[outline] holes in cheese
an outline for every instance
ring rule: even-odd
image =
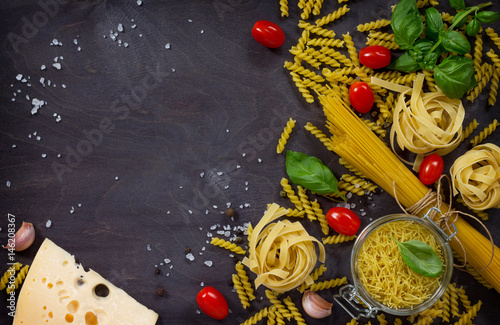
[[[42,244],[35,257],[19,294],[13,325],[54,324],[62,325],[66,324],[105,325],[117,324],[124,325],[155,325],[158,317],[156,313],[137,302],[124,291],[118,288],[91,269],[85,269],[80,265],[76,263],[74,257],[56,245],[47,238]]]
[[[103,285],[102,283],[97,285],[93,288],[93,292],[97,299],[101,298],[105,298],[109,296],[110,292],[108,287],[104,284]]]

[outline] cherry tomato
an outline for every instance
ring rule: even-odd
[[[436,154],[432,154],[425,157],[422,162],[419,171],[419,178],[422,183],[426,185],[430,185],[436,182],[441,176],[443,172],[444,166],[444,162],[441,156]]]
[[[344,235],[348,236],[352,236],[356,234],[359,228],[361,223],[359,218],[352,210],[342,207],[334,207],[329,210],[326,215],[327,221],[332,228],[337,232]]]
[[[285,35],[283,31],[279,26],[272,22],[263,20],[261,20],[256,22],[252,30],[252,36],[261,44],[269,48],[277,48],[281,46],[285,40]]]
[[[210,286],[206,286],[198,293],[196,298],[198,305],[203,312],[209,316],[215,319],[222,320],[227,316],[229,311],[227,302],[223,295],[216,289]]]
[[[370,45],[360,50],[359,57],[361,63],[366,66],[372,69],[379,69],[388,66],[391,62],[391,54],[390,50],[385,47],[378,45]]]
[[[349,89],[349,100],[353,108],[360,113],[366,113],[370,111],[373,105],[374,101],[374,96],[372,91],[370,87],[367,83],[363,82],[354,82]]]

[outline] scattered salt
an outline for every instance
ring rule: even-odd
[[[171,50],[171,46],[170,43],[168,43],[165,45],[165,49],[169,50],[170,48]]]
[[[12,182],[8,181],[6,182],[6,186],[10,188],[11,187],[11,183]]]
[[[117,29],[119,32],[123,32],[124,30],[123,26],[120,22],[120,24],[118,24]]]
[[[52,224],[52,222],[49,218],[49,220],[47,220],[46,225],[47,228],[50,228]]]
[[[23,77],[23,75],[22,74],[18,74],[16,77],[16,80],[20,81]]]
[[[55,63],[51,65],[54,65],[52,66],[59,70],[62,68],[60,63]]]
[[[209,260],[208,260],[203,263],[209,267],[211,267],[213,264],[213,262]]]
[[[187,259],[191,261],[194,261],[195,259],[194,255],[192,253],[188,253],[186,256],[186,260]]]

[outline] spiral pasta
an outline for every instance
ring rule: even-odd
[[[284,17],[288,17],[289,15],[288,1],[286,0],[280,0],[280,8],[281,16]]]
[[[339,39],[331,38],[312,38],[307,41],[307,45],[310,46],[330,47],[343,47],[344,45],[344,41]]]
[[[347,236],[343,234],[337,234],[339,235],[334,235],[323,238],[322,239],[323,244],[337,244],[349,241],[356,239],[356,236]]]
[[[378,45],[383,46],[391,50],[398,49],[399,49],[399,45],[394,41],[383,40],[378,38],[368,38],[366,45]]]
[[[324,235],[328,235],[329,231],[330,228],[322,209],[321,210],[320,204],[315,200],[313,201],[311,201],[311,205],[314,212],[320,224],[321,229]]]
[[[356,319],[353,318],[352,320],[345,324],[348,325],[357,325],[359,324]]]
[[[377,320],[378,320],[380,325],[388,325],[388,323],[386,319],[384,314],[379,314],[381,315],[377,315]]]
[[[298,197],[296,196],[294,191],[286,178],[282,178],[280,182],[281,185],[286,194],[289,199],[296,207],[299,211],[302,211],[303,209],[302,203]]]
[[[351,61],[354,66],[359,66],[360,64],[358,55],[357,50],[352,39],[352,36],[351,36],[348,31],[346,34],[343,34],[344,41],[350,56]]]
[[[302,9],[301,18],[305,20],[309,18],[310,13],[311,13],[313,8],[314,0],[307,0],[304,5]]]
[[[437,91],[435,82],[434,77],[434,73],[431,71],[424,69],[423,68],[422,72],[425,76],[425,79],[427,83],[427,85],[430,91]]]
[[[380,137],[382,138],[386,136],[387,131],[381,126],[375,122],[372,121],[367,119],[362,118],[362,120],[366,125],[369,128]],[[388,111],[387,105],[386,104],[382,102],[381,107],[385,107],[383,109],[386,111]],[[378,99],[377,100],[381,101],[380,97],[377,94]]]
[[[365,180],[352,175],[347,174],[343,174],[341,178],[342,180],[350,183],[361,188],[366,191],[375,192],[375,191],[378,187],[378,186],[372,183],[370,183]]]
[[[491,81],[490,91],[488,95],[488,105],[490,106],[494,106],[496,102],[498,91],[500,80],[500,68],[496,67],[497,68],[494,68],[492,76]]]
[[[277,292],[285,292],[297,287],[304,282],[311,283],[310,274],[314,268],[317,261],[324,263],[325,259],[325,250],[321,242],[314,237],[309,235],[300,222],[292,222],[286,219],[273,222],[286,214],[287,210],[279,210],[279,205],[272,203],[253,231],[248,244],[249,248],[249,256],[244,258],[242,263],[258,276],[254,281],[256,290],[261,285]],[[319,250],[319,258],[316,250],[316,244]]]
[[[362,178],[368,178],[363,173],[356,169],[356,167],[355,167],[345,160],[344,158],[340,157],[339,159],[339,163],[349,170],[349,171]]]
[[[481,307],[482,303],[482,301],[478,301],[478,303],[477,303],[470,308],[467,312],[463,314],[460,318],[455,324],[456,325],[464,325],[469,324],[472,319],[476,316]]]
[[[319,51],[324,54],[331,57],[333,59],[347,66],[352,66],[352,64],[351,60],[344,55],[333,48],[324,47],[319,50]],[[324,76],[324,68],[322,72]]]
[[[319,15],[321,10],[322,5],[324,0],[315,0],[312,11],[313,15]]]
[[[347,279],[346,277],[342,277],[342,278],[331,279],[331,280],[314,283],[308,288],[308,290],[313,291],[318,291],[328,289],[342,285],[347,283]]]
[[[268,309],[267,307],[262,309],[246,320],[245,322],[241,323],[241,325],[252,325],[256,324],[264,318],[268,316]]]
[[[27,274],[29,269],[29,265],[26,265],[22,267],[17,274],[16,278],[15,278],[14,282],[9,282],[9,284],[6,289],[6,293],[9,294],[18,288],[22,283],[26,277]]]
[[[489,27],[485,29],[485,31],[486,33],[499,49],[500,49],[500,38],[496,32],[495,32],[493,28]]]
[[[337,35],[336,34],[333,30],[330,30],[314,25],[303,20],[300,20],[298,26],[300,28],[302,28],[309,31],[310,32],[326,38],[333,38]]]
[[[282,133],[278,142],[277,149],[277,154],[282,153],[293,129],[295,125],[296,120],[291,119],[290,117]]]
[[[277,296],[273,291],[269,290],[265,290],[266,297],[267,297],[276,309],[276,312],[281,314],[281,315],[289,320],[293,316],[290,312],[282,303],[277,297]]]
[[[313,273],[311,273],[311,278],[314,282],[315,281],[328,269],[323,265],[325,264],[321,264],[318,268],[315,269]],[[304,283],[299,287],[296,289],[301,293],[303,293],[306,289],[310,287],[310,285]]]
[[[317,138],[329,151],[334,151],[331,149],[330,140],[321,130],[320,130],[312,124],[309,121],[304,127],[304,128]]]
[[[379,19],[381,20],[372,21],[367,23],[361,24],[358,25],[357,28],[358,31],[363,32],[381,28],[386,26],[390,25],[391,21],[386,19]]]
[[[250,306],[249,298],[246,293],[240,280],[240,279],[237,274],[233,274],[232,277],[233,286],[237,293],[241,303],[244,309],[245,309]]]
[[[308,219],[311,221],[317,220],[315,213],[311,206],[311,202],[310,202],[305,189],[302,186],[298,185],[297,187],[298,191],[298,195],[304,209],[306,213]]]
[[[311,95],[309,90],[304,85],[303,81],[298,74],[294,72],[290,72],[291,77],[292,75],[292,79],[295,83],[295,84],[299,91],[302,95],[305,98],[306,102],[310,103],[314,102],[314,97]]]
[[[497,120],[495,118],[492,123],[491,123],[485,128],[481,131],[479,135],[477,135],[471,140],[470,141],[473,147],[477,145],[487,138],[492,132],[496,130],[496,129],[499,124]]]
[[[482,59],[483,43],[482,38],[482,34],[479,33],[475,35],[475,39],[473,57],[473,61],[475,72],[475,76],[476,80],[480,80],[482,76],[482,71],[481,67]]]
[[[486,54],[491,60],[493,63],[493,64],[497,69],[500,68],[500,59],[498,55],[497,55],[493,49],[489,49],[491,50],[486,53]]]
[[[316,26],[320,27],[327,24],[332,22],[338,19],[350,11],[350,7],[349,9],[346,4],[335,11],[325,16],[320,19],[316,20]]]
[[[359,196],[363,196],[365,194],[365,190],[364,189],[360,187],[355,185],[348,182],[343,181],[339,181],[337,185],[338,188],[344,190],[348,192],[350,192]]]
[[[462,142],[467,138],[468,138],[471,133],[478,127],[478,123],[475,118],[463,129],[462,134]]]
[[[295,305],[292,300],[291,297],[288,296],[288,297],[283,300],[283,301],[292,315],[292,318],[296,321],[298,325],[306,325],[305,319],[303,317],[299,310]]]
[[[490,64],[486,63],[485,63],[481,65],[480,73],[482,77],[481,78],[473,89],[468,92],[467,98],[470,102],[474,102],[474,101],[479,95],[483,90],[486,85],[490,80],[493,74],[493,68]]]
[[[497,171],[500,167],[500,148],[494,144],[486,143],[475,147],[456,159],[450,170],[450,174],[452,181],[453,195],[460,194],[466,205],[474,209],[482,211],[494,207],[500,207],[500,176]]]
[[[210,243],[213,245],[221,247],[229,250],[237,254],[243,255],[247,252],[244,249],[234,243],[232,243],[223,239],[215,237],[213,237]]]
[[[250,282],[247,274],[242,263],[240,261],[236,264],[235,268],[244,290],[250,301],[254,300],[256,298],[254,294],[254,291]]]
[[[0,281],[0,290],[2,290],[6,287],[9,282],[10,278],[15,275],[15,274],[22,266],[22,264],[18,262],[16,262],[7,269],[7,270],[1,278]]]
[[[305,77],[309,78],[314,81],[319,82],[324,82],[325,80],[322,76],[315,73],[315,72],[305,68],[296,62],[294,63],[285,60],[284,67],[291,71],[295,72],[304,76]]]

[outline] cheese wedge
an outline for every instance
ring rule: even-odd
[[[64,325],[68,324],[91,325],[122,324],[145,325],[156,324],[158,314],[140,304],[121,289],[116,287],[93,270],[85,271],[81,264],[76,263],[74,257],[48,239],[45,239],[35,257],[22,287],[18,300],[13,325],[27,325],[50,324]]]

